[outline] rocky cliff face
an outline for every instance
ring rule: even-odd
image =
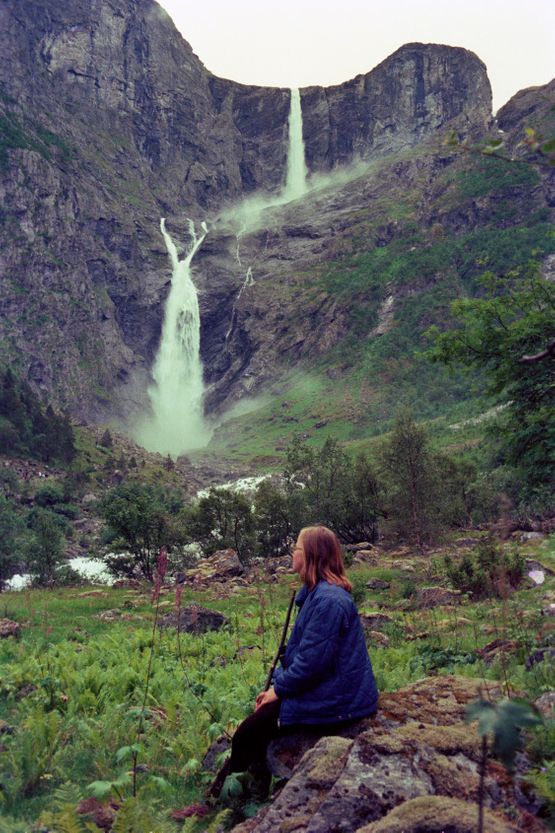
[[[0,8],[1,51],[0,196],[2,203],[0,291],[2,353],[33,385],[82,418],[93,419],[141,407],[158,340],[170,276],[158,224],[162,215],[181,244],[186,244],[185,217],[210,220],[214,226],[195,262],[198,283],[202,289],[203,351],[212,407],[219,407],[260,386],[275,372],[276,362],[296,360],[335,343],[345,328],[345,315],[330,298],[306,286],[298,275],[324,261],[351,236],[352,217],[381,192],[371,168],[395,152],[407,154],[453,129],[463,136],[482,134],[491,122],[491,95],[485,68],[476,56],[462,49],[422,44],[406,45],[368,74],[335,87],[301,90],[308,167],[314,173],[336,171],[358,159],[370,167],[343,189],[320,190],[303,203],[265,214],[257,230],[244,238],[242,264],[235,260],[237,224],[217,220],[220,210],[255,192],[277,192],[285,180],[290,91],[245,86],[211,76],[154,0],[6,1]],[[416,188],[433,180],[433,169],[408,158],[391,166],[382,181],[405,175],[412,164]],[[242,296],[231,338],[225,339],[247,262],[255,268],[256,289]],[[306,318],[288,316],[300,304]]]

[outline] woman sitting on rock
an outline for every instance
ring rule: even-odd
[[[226,777],[232,772],[246,771],[251,765],[264,765],[266,750],[270,740],[291,727],[308,726],[317,727],[320,735],[336,733],[348,723],[376,713],[378,693],[358,613],[350,593],[352,586],[345,574],[340,545],[336,535],[325,526],[311,526],[302,530],[292,551],[293,569],[304,582],[296,597],[299,612],[282,659],[282,666],[275,670],[271,687],[257,696],[255,711],[240,724],[233,737],[231,755],[213,783],[209,793],[215,797],[219,795]]]

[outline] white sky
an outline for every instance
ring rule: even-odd
[[[474,51],[486,64],[494,95],[494,110],[501,106],[519,89],[543,84],[555,77],[555,2],[548,0],[419,0],[283,0],[276,2],[257,0],[158,0],[208,69],[216,75],[244,83],[286,87],[337,84],[370,70],[403,44],[416,41],[461,46]]]

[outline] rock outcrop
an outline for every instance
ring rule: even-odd
[[[185,217],[213,219],[220,209],[254,192],[277,192],[285,180],[290,91],[241,85],[211,75],[154,0],[52,0],[38,5],[30,0],[8,0],[0,6],[0,198],[2,205],[0,272],[0,328],[5,360],[10,360],[34,388],[87,421],[141,409],[160,333],[164,302],[169,287],[169,268],[158,226],[160,216],[168,216],[179,244],[187,244]],[[235,230],[208,236],[197,265],[202,296],[202,347],[207,379],[215,386],[208,406],[216,408],[266,383],[274,360],[296,361],[313,348],[322,353],[346,331],[345,315],[324,296],[312,299],[305,312],[315,325],[313,338],[285,323],[287,305],[302,303],[291,275],[310,260],[325,259],[330,226],[328,214],[316,227],[309,216],[285,211],[250,240],[246,258],[258,263],[257,288],[237,311],[239,321],[224,352],[222,347],[244,273],[234,261]],[[302,91],[307,161],[312,172],[329,171],[356,160],[372,160],[398,149],[410,148],[448,128],[467,136],[485,130],[490,120],[490,88],[483,63],[469,51],[442,46],[413,44],[402,48],[369,73],[332,88],[309,88]],[[333,206],[333,235],[341,231],[341,211]],[[278,290],[268,304],[266,277]]]
[[[463,722],[466,705],[484,693],[484,681],[451,676],[430,678],[380,698],[380,710],[375,718],[360,722],[340,736],[316,738],[312,735],[297,734],[274,742],[269,751],[269,761],[275,773],[290,778],[277,796],[254,817],[233,828],[238,833],[285,833],[291,831],[318,833],[436,833],[475,833],[478,812],[477,803],[481,741],[476,731]],[[542,831],[544,826],[528,811],[532,800],[524,793],[521,775],[517,773],[514,782],[499,763],[489,759],[485,776],[486,829],[500,833],[515,833],[519,830]],[[488,683],[490,697],[500,696],[500,692]]]
[[[163,629],[168,628],[173,628],[178,629],[182,632],[197,635],[221,629],[224,625],[228,623],[228,619],[221,613],[203,607],[197,604],[191,604],[182,608],[179,612],[175,611],[162,616],[159,622],[159,627]]]

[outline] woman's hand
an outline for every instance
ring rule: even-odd
[[[273,687],[271,687],[266,691],[264,691],[257,695],[256,700],[255,711],[259,709],[262,706],[269,703],[274,702],[279,699]]]

